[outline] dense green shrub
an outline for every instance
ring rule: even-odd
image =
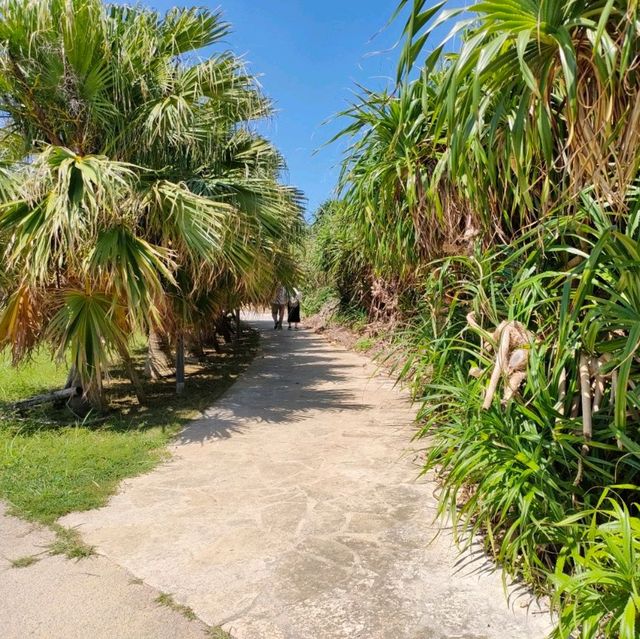
[[[313,268],[324,274],[338,297],[377,322],[388,320],[393,329],[393,349],[385,349],[385,360],[420,402],[418,438],[425,438],[425,471],[437,471],[442,485],[440,507],[451,514],[461,542],[481,532],[488,550],[509,573],[527,579],[538,592],[551,593],[560,618],[555,637],[636,637],[640,616],[637,561],[640,460],[640,115],[640,6],[627,0],[480,2],[439,14],[445,3],[401,0],[397,13],[411,6],[395,90],[363,93],[345,114],[342,135],[349,140],[340,181],[341,200],[321,215],[312,238]],[[424,54],[433,36],[433,27],[455,19],[449,39]],[[456,52],[448,44],[462,33]]]

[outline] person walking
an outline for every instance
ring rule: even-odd
[[[294,324],[295,330],[298,330],[298,325],[300,322],[300,313],[301,293],[294,287],[292,292],[289,296],[288,303],[288,315],[287,319],[288,323],[288,330],[291,330],[291,325]]]
[[[280,282],[278,282],[272,297],[271,306],[272,315],[274,322],[274,330],[282,329],[282,324],[284,317],[285,308],[288,303],[288,297],[286,289]]]

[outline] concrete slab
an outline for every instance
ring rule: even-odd
[[[462,569],[450,534],[435,522],[434,483],[419,477],[417,454],[410,445],[414,412],[406,396],[385,376],[377,376],[366,358],[341,350],[308,331],[274,331],[268,318],[255,321],[263,334],[263,350],[243,378],[205,416],[188,427],[173,447],[173,459],[152,473],[125,482],[119,494],[100,510],[66,516],[61,523],[78,528],[88,543],[159,590],[171,592],[210,625],[220,625],[242,639],[543,639],[550,627],[547,614],[533,614],[524,598],[507,603],[500,576],[485,559],[467,555]]]
[[[49,530],[6,515],[4,507],[0,504],[0,638],[5,639],[200,639],[206,637],[206,625],[190,621],[176,611],[155,603],[158,592],[147,585],[136,580],[127,572],[105,557],[94,556],[74,562],[60,556],[50,556],[46,549],[54,539],[53,533]],[[38,557],[38,562],[23,568],[12,567],[11,561],[28,556]]]

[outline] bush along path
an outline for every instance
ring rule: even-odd
[[[263,349],[246,373],[218,403],[183,431],[172,450],[172,459],[149,474],[125,481],[120,492],[102,509],[65,516],[59,523],[78,530],[87,543],[160,591],[172,593],[174,602],[190,607],[204,622],[221,626],[239,639],[316,638],[404,639],[408,637],[512,639],[543,639],[550,627],[549,618],[528,598],[512,591],[511,606],[506,601],[501,577],[480,553],[467,552],[461,565],[449,531],[436,522],[435,484],[428,479],[416,480],[421,468],[414,462],[415,452],[407,449],[414,414],[406,397],[388,377],[373,377],[374,368],[361,356],[337,349],[310,332],[273,331],[269,318],[254,320],[263,331]]]
[[[418,402],[426,453],[425,472],[440,472],[440,509],[451,514],[457,534],[482,533],[486,548],[507,572],[551,596],[559,617],[553,639],[637,639],[640,632],[640,396],[640,72],[640,4],[626,0],[589,0],[569,2],[495,0],[466,3],[398,0],[396,16],[403,15],[405,39],[395,85],[386,91],[362,89],[360,98],[342,115],[344,156],[336,200],[319,207],[309,236],[307,304],[334,310],[341,321],[361,326],[367,340],[375,332],[394,337],[396,375],[411,385]]]

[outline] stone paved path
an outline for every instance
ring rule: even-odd
[[[0,502],[0,638],[8,639],[207,639],[207,628],[199,621],[189,621],[179,613],[155,602],[159,593],[148,586],[133,579],[131,575],[105,557],[94,556],[78,561],[69,560],[61,556],[50,556],[46,549],[54,541],[54,534],[50,530],[7,515]],[[38,561],[28,567],[14,568],[11,561],[33,556]]]
[[[276,332],[266,320],[254,322],[263,331],[263,350],[244,377],[200,420],[188,427],[173,449],[173,459],[150,474],[125,482],[120,493],[103,509],[68,516],[60,523],[78,527],[85,540],[156,589],[174,594],[175,599],[192,607],[207,624],[221,625],[240,639],[542,639],[549,627],[547,616],[526,610],[522,598],[507,604],[499,574],[490,574],[480,558],[461,567],[447,531],[436,537],[434,483],[417,479],[419,468],[409,447],[413,413],[404,395],[385,377],[372,377],[373,369],[362,356],[343,351],[308,331]]]

